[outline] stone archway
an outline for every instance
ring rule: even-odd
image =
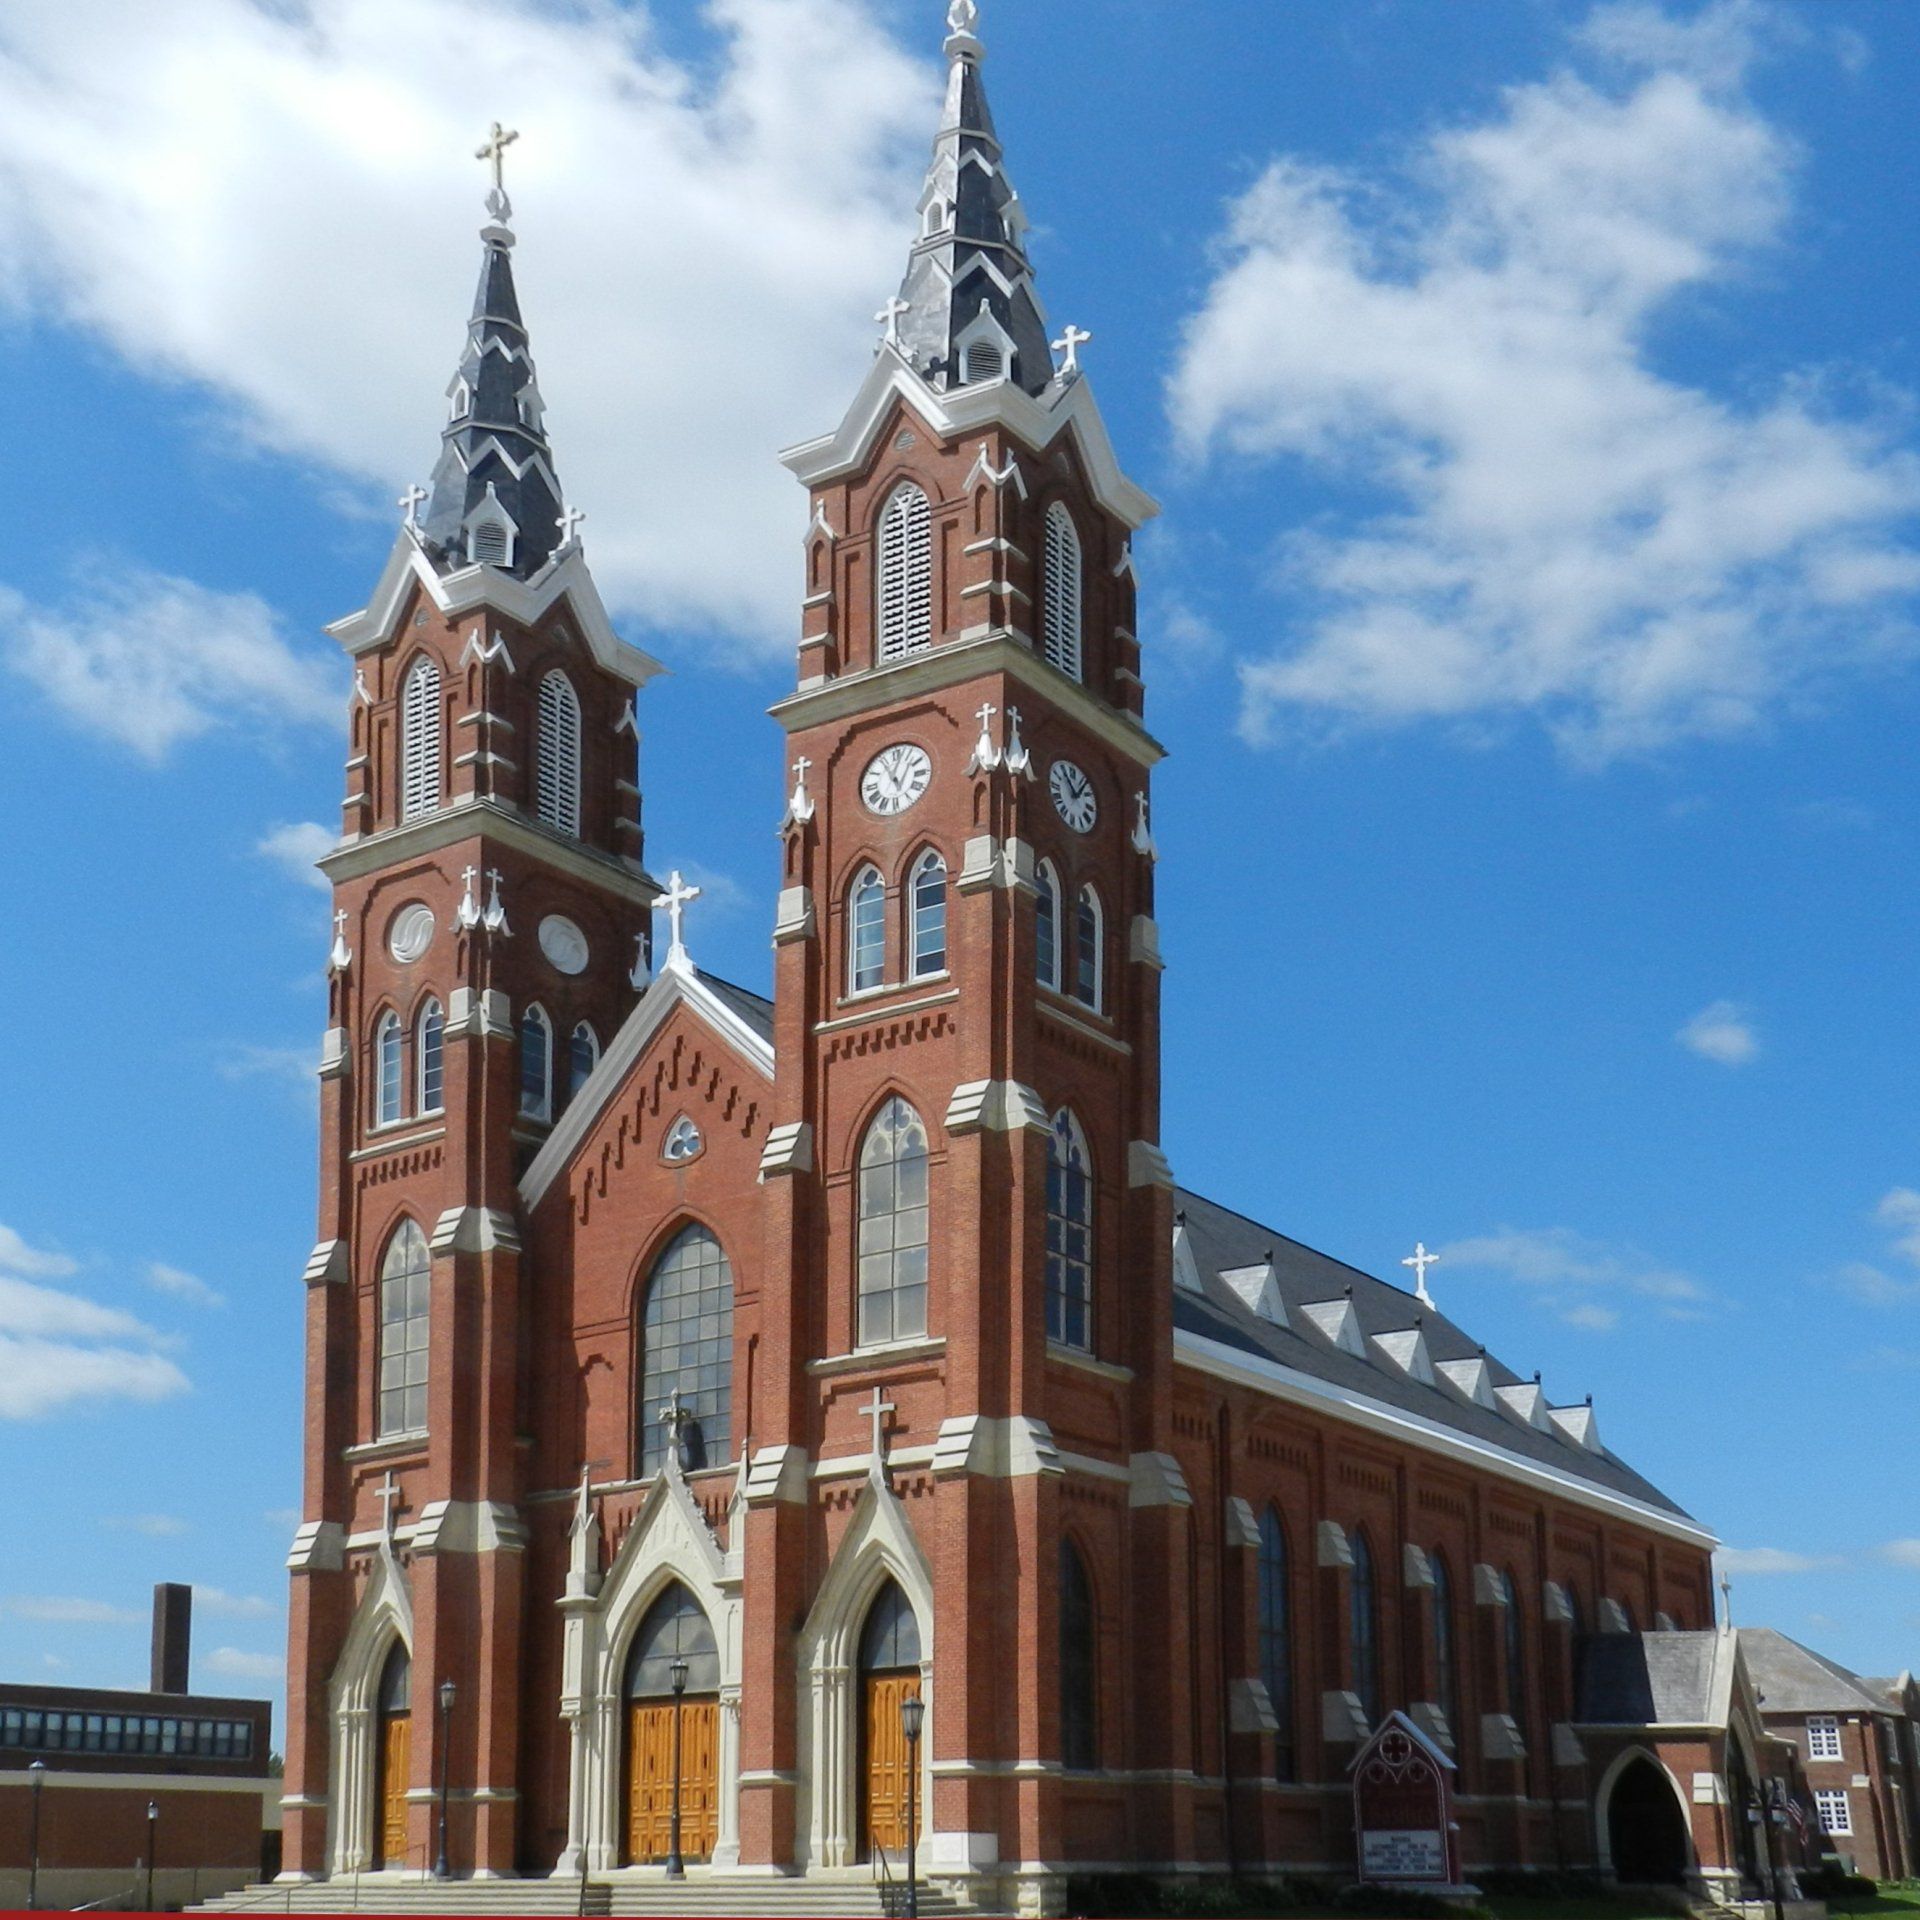
[[[355,1611],[328,1686],[332,1734],[329,1755],[329,1877],[337,1878],[372,1870],[380,1853],[375,1824],[385,1811],[379,1806],[382,1726],[380,1692],[396,1650],[410,1661],[413,1639],[411,1599],[407,1581],[385,1539],[373,1558],[369,1580]]]
[[[1694,1859],[1687,1816],[1665,1771],[1643,1754],[1631,1755],[1612,1778],[1606,1799],[1605,1826],[1614,1879],[1628,1885],[1686,1885]]]

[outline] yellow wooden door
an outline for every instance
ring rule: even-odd
[[[379,1864],[386,1868],[406,1865],[408,1842],[408,1791],[410,1780],[410,1718],[405,1715],[394,1715],[383,1722],[380,1761],[380,1837]]]
[[[629,1808],[627,1856],[630,1864],[662,1863],[670,1856],[672,1839],[672,1766],[675,1710],[672,1701],[634,1703],[629,1712]],[[681,1854],[686,1861],[709,1859],[718,1841],[718,1702],[709,1699],[683,1702],[681,1709]]]
[[[873,1675],[867,1681],[865,1740],[866,1760],[865,1829],[869,1852],[904,1853],[908,1847],[908,1795],[913,1763],[902,1725],[901,1702],[920,1693],[920,1681],[917,1675]]]

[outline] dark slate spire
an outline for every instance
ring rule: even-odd
[[[1023,241],[1028,219],[1007,175],[980,71],[985,51],[973,30],[979,17],[975,0],[952,0],[945,48],[951,67],[942,124],[919,207],[922,235],[913,250],[899,297],[889,311],[889,337],[909,363],[939,391],[1008,378],[1036,396],[1054,381],[1054,362]]]
[[[449,392],[449,419],[419,532],[423,545],[443,572],[485,560],[524,580],[537,573],[566,541],[561,518],[563,504],[546,435],[543,404],[515,289],[511,260],[511,205],[498,179],[499,148],[510,138],[498,130],[481,156],[496,161],[496,184],[487,201],[491,221],[482,231],[484,259],[466,346]]]

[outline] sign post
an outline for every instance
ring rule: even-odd
[[[1453,1761],[1403,1713],[1390,1713],[1352,1762],[1357,1864],[1362,1883],[1450,1890],[1462,1886],[1457,1828],[1453,1816]]]

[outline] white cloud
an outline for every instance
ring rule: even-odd
[[[196,1583],[193,1588],[194,1606],[197,1611],[228,1618],[248,1619],[277,1617],[280,1608],[262,1597],[232,1595],[219,1588]]]
[[[1734,1002],[1723,1000],[1714,1002],[1693,1016],[1674,1036],[1677,1044],[1703,1058],[1724,1066],[1737,1067],[1751,1063],[1761,1052],[1759,1038],[1748,1013]]]
[[[938,117],[935,10],[909,62],[881,29],[871,0],[708,0],[715,45],[682,62],[664,48],[647,5],[555,8],[536,0],[170,0],[91,0],[86,6],[11,8],[0,19],[0,294],[93,332],[144,373],[188,381],[216,398],[243,439],[321,463],[386,518],[395,493],[430,469],[478,264],[484,175],[473,159],[482,104],[521,130],[508,182],[518,207],[520,283],[568,496],[590,512],[588,553],[615,608],[663,626],[717,627],[764,657],[790,649],[804,503],[775,450],[830,427],[866,369],[875,311],[904,270],[919,170]]]
[[[1920,1571],[1920,1539],[1904,1538],[1885,1543],[1878,1551],[1878,1557],[1891,1564],[1907,1569]]]
[[[138,1514],[103,1517],[100,1524],[106,1530],[117,1532],[129,1532],[152,1538],[176,1537],[189,1531],[188,1523],[178,1517],[162,1514]]]
[[[1590,1302],[1582,1302],[1566,1309],[1561,1316],[1565,1323],[1582,1331],[1607,1332],[1617,1329],[1621,1317],[1617,1309]]]
[[[284,1658],[279,1655],[250,1652],[223,1646],[206,1655],[202,1663],[203,1670],[213,1675],[259,1682],[273,1681],[282,1677],[285,1670]]]
[[[1232,208],[1217,273],[1190,321],[1169,389],[1170,414],[1190,459],[1309,460],[1389,503],[1373,514],[1341,511],[1284,544],[1278,577],[1299,642],[1243,665],[1244,730],[1537,715],[1572,753],[1589,759],[1753,727],[1831,674],[1906,654],[1920,565],[1910,525],[1920,505],[1920,463],[1894,440],[1898,406],[1848,415],[1817,373],[1750,397],[1715,394],[1662,370],[1652,340],[1677,301],[1732,282],[1755,250],[1781,240],[1791,208],[1793,149],[1736,88],[1759,9],[1721,6],[1684,23],[1651,6],[1605,8],[1588,23],[1588,46],[1636,69],[1592,77],[1573,70],[1511,89],[1494,117],[1429,136],[1400,182],[1364,181],[1279,159]]]
[[[98,1600],[68,1596],[37,1596],[15,1595],[0,1603],[0,1610],[17,1618],[48,1624],[99,1625],[136,1625],[145,1617],[139,1613]]]
[[[1901,1306],[1920,1297],[1920,1191],[1901,1186],[1888,1192],[1876,1206],[1875,1219],[1892,1235],[1892,1256],[1914,1270],[1900,1275],[1870,1261],[1851,1261],[1840,1267],[1834,1277],[1839,1288],[1867,1306],[1884,1307]],[[1879,1348],[1877,1365],[1899,1365],[1896,1349]]]
[[[1720,1570],[1730,1575],[1742,1577],[1797,1574],[1832,1568],[1844,1563],[1836,1556],[1813,1556],[1770,1547],[1746,1548],[1723,1547],[1716,1552],[1715,1558]]]
[[[318,823],[298,822],[275,826],[256,843],[256,852],[279,865],[289,877],[324,894],[331,895],[331,883],[317,868],[316,862],[338,845],[338,834]]]
[[[301,1513],[298,1507],[267,1509],[263,1515],[264,1522],[277,1529],[296,1529],[301,1523]]]
[[[37,607],[0,585],[0,662],[33,686],[71,722],[157,764],[184,742],[221,726],[268,722],[342,726],[344,705],[338,669],[318,648],[296,649],[285,638],[271,609],[253,593],[217,593],[192,582],[113,562],[94,561],[84,568],[72,601],[59,608]]]
[[[30,1246],[15,1229],[0,1223],[0,1274],[10,1274],[32,1278],[60,1278],[77,1272],[77,1263],[67,1256]]]
[[[1447,1270],[1497,1272],[1529,1288],[1568,1324],[1585,1331],[1607,1332],[1621,1324],[1623,1299],[1647,1303],[1669,1319],[1699,1319],[1715,1304],[1711,1292],[1692,1276],[1653,1261],[1634,1250],[1611,1248],[1564,1228],[1522,1229],[1503,1227],[1490,1234],[1458,1241],[1438,1249]]]
[[[283,1047],[246,1043],[235,1043],[225,1048],[217,1058],[216,1069],[222,1078],[231,1081],[262,1079],[278,1081],[290,1088],[296,1088],[307,1099],[313,1098],[318,1058],[317,1049],[310,1047]]]
[[[194,1274],[162,1262],[149,1263],[146,1273],[148,1284],[157,1291],[197,1306],[211,1308],[225,1305],[224,1296]]]
[[[177,1364],[154,1348],[165,1344],[162,1336],[135,1316],[72,1293],[0,1274],[0,1420],[37,1418],[81,1403],[116,1400],[154,1402],[188,1390],[189,1383]]]

